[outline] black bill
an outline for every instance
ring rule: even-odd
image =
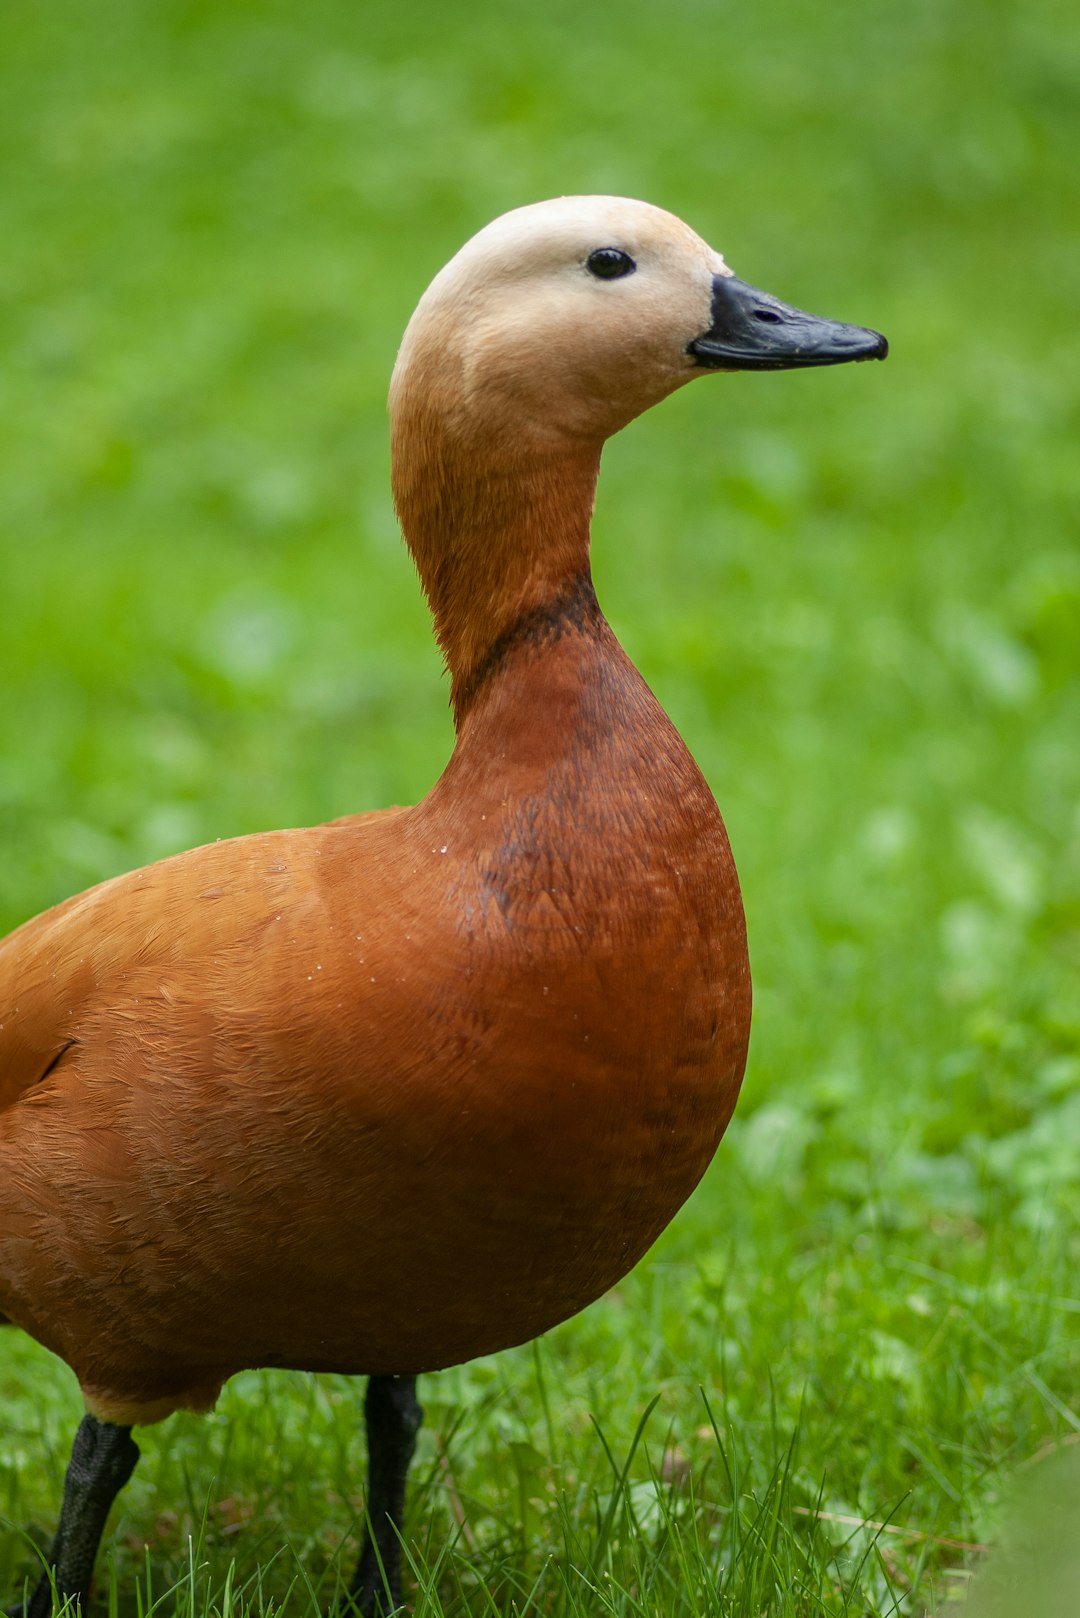
[[[790,306],[734,276],[714,275],[710,330],[690,343],[687,351],[701,367],[725,370],[762,370],[820,366],[887,357],[887,339],[876,331],[818,317]]]

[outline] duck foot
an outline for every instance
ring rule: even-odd
[[[66,1475],[59,1523],[47,1561],[54,1574],[58,1598],[76,1597],[85,1605],[101,1537],[113,1500],[130,1477],[140,1454],[128,1427],[101,1422],[87,1414],[77,1430]],[[53,1604],[53,1586],[48,1573],[44,1571],[28,1600],[3,1610],[6,1618],[50,1618]]]
[[[347,1595],[338,1607],[339,1618],[358,1613],[359,1618],[387,1618],[401,1606],[401,1543],[398,1535],[403,1519],[406,1478],[424,1413],[415,1396],[416,1378],[373,1375],[369,1380],[365,1401],[368,1456],[367,1526],[357,1567]]]

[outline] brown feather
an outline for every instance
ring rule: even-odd
[[[448,768],[419,805],[212,844],[105,883],[28,922],[0,945],[0,1310],[69,1361],[95,1414],[124,1424],[209,1405],[229,1374],[255,1364],[398,1375],[431,1370],[529,1338],[583,1307],[621,1277],[661,1231],[704,1173],[736,1102],[748,1044],[750,986],[739,888],[720,814],[691,756],[597,609],[588,576],[588,524],[609,403],[592,431],[551,438],[522,425],[510,439],[464,431],[459,328],[444,308],[414,331],[394,386],[395,496],[451,671],[458,737]],[[677,385],[673,359],[620,407],[625,418]],[[708,301],[687,270],[689,330]]]

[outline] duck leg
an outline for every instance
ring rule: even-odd
[[[424,1411],[415,1397],[415,1377],[371,1376],[364,1401],[369,1457],[367,1508],[368,1523],[358,1564],[348,1595],[363,1618],[373,1618],[395,1611],[401,1604],[401,1546],[398,1533],[403,1521],[406,1478]]]
[[[140,1452],[131,1435],[130,1427],[101,1422],[87,1414],[77,1430],[66,1475],[59,1523],[47,1563],[54,1571],[58,1598],[78,1597],[85,1606],[99,1544],[112,1503],[133,1472]],[[48,1574],[43,1572],[27,1603],[7,1610],[17,1618],[49,1618],[52,1608],[52,1591]]]

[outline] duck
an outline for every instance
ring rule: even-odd
[[[886,357],[878,332],[810,315],[746,283],[678,216],[635,199],[579,195],[520,206],[479,230],[432,280],[406,329],[390,385],[393,498],[449,674],[456,741],[446,767],[420,803],[214,842],[101,883],[22,924],[0,944],[0,1317],[64,1359],[84,1398],[47,1570],[13,1614],[47,1618],[54,1595],[85,1602],[109,1509],[140,1455],[131,1431],[181,1410],[208,1411],[235,1372],[261,1366],[366,1376],[367,1524],[349,1601],[366,1618],[401,1604],[401,1535],[407,1474],[422,1416],[416,1378],[530,1340],[589,1305],[633,1268],[701,1180],[736,1106],[749,1046],[751,986],[742,898],[724,823],[702,771],[601,613],[590,574],[590,523],[603,443],[673,391],[711,372],[817,367]]]

